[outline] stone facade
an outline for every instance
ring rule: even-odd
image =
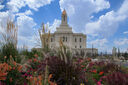
[[[61,15],[62,18],[61,23],[59,27],[57,27],[55,32],[51,34],[50,47],[52,49],[58,48],[60,46],[59,43],[60,39],[62,40],[64,45],[68,47],[73,54],[82,54],[83,52],[83,55],[87,55],[85,54],[90,53],[97,54],[98,52],[99,51],[95,48],[91,49],[93,48],[86,48],[86,42],[87,36],[85,34],[79,33],[73,33],[72,31],[72,27],[69,27],[68,23],[67,22],[67,15],[65,9],[62,13],[62,17]]]

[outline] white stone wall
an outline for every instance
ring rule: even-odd
[[[69,47],[70,48],[78,49],[79,47],[79,49],[86,48],[86,35],[81,34],[77,33],[73,34],[75,33],[55,33],[51,35],[52,41],[51,43],[50,41],[50,47],[59,47],[59,43],[60,39],[60,37],[64,44],[65,45]],[[63,41],[63,36],[64,38],[65,36],[65,40]],[[81,42],[80,40],[81,38]],[[50,40],[51,42],[51,39]]]

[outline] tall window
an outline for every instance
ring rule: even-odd
[[[77,42],[77,39],[75,37],[75,42]]]
[[[80,43],[82,41],[80,37]]]
[[[67,36],[66,38],[66,43],[67,41]]]
[[[51,37],[51,42],[53,42],[53,39]]]
[[[65,20],[65,15],[64,17],[64,22]]]
[[[63,43],[65,41],[65,37],[63,37]]]
[[[77,48],[77,46],[74,47]]]
[[[80,47],[81,48],[82,48],[81,44]]]

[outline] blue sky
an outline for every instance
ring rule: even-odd
[[[65,9],[66,9],[68,16],[68,22],[71,27],[72,27],[74,32],[81,32],[87,35],[87,46],[88,48],[92,46],[92,43],[94,47],[98,48],[100,52],[107,52],[105,51],[111,52],[112,47],[114,46],[118,48],[118,46],[122,52],[126,51],[128,47],[128,0],[0,0],[0,22],[5,22],[8,17],[12,19],[16,22],[19,27],[18,34],[18,46],[20,47],[23,45],[27,45],[29,49],[34,47],[37,45],[36,40],[37,37],[39,37],[37,32],[40,27],[42,22],[43,22],[48,25],[51,32],[54,32],[59,25],[61,21],[61,12]],[[1,27],[0,30],[2,30]]]

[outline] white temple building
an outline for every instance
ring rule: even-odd
[[[86,45],[87,36],[85,34],[81,33],[73,33],[72,29],[73,28],[69,26],[67,22],[67,14],[65,10],[62,12],[62,16],[61,16],[62,18],[60,26],[55,29],[57,30],[53,33],[51,33],[50,46],[51,49],[55,49],[59,47],[60,46],[59,43],[60,39],[62,40],[64,45],[68,47],[73,54],[81,54],[85,55],[90,54],[98,54],[98,49],[94,48],[87,48]]]

